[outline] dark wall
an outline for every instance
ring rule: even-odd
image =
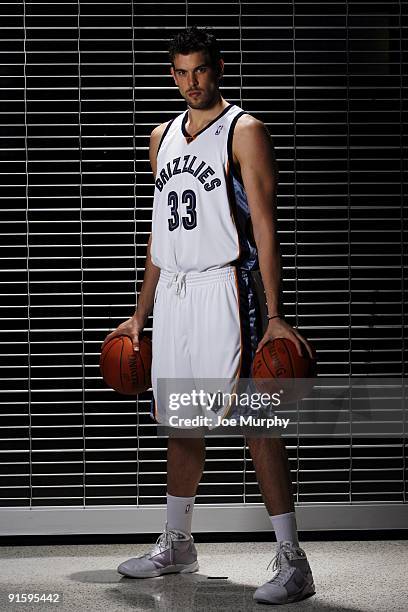
[[[2,4],[0,52],[1,94],[0,160],[1,234],[1,395],[0,505],[7,506],[54,506],[164,503],[166,487],[165,439],[155,437],[156,429],[148,415],[150,392],[136,399],[116,394],[104,385],[98,367],[100,346],[107,333],[132,314],[141,285],[151,218],[153,180],[148,159],[148,138],[153,127],[187,108],[168,73],[167,40],[187,24],[214,27],[226,61],[222,95],[265,122],[272,136],[279,166],[278,217],[283,272],[282,285],[286,316],[317,349],[320,376],[402,377],[407,373],[404,328],[406,211],[403,207],[403,121],[406,102],[402,70],[402,27],[407,5],[401,2],[226,2],[219,4],[192,2],[114,2],[44,3],[33,1]],[[287,444],[297,502],[405,501],[406,450],[403,437],[390,439],[300,439]],[[261,501],[245,439],[209,439],[205,473],[199,489],[198,503]]]

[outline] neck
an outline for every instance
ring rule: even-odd
[[[219,97],[208,107],[204,109],[195,109],[188,106],[188,122],[190,126],[197,126],[199,130],[199,128],[207,123],[219,115],[225,107],[227,107],[229,104],[220,94]]]

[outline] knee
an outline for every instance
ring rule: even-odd
[[[200,451],[205,453],[206,449],[205,441],[204,437],[188,437],[180,436],[182,437],[174,436],[169,436],[168,441],[168,447],[176,449],[185,450],[189,452]]]
[[[249,434],[246,438],[247,443],[250,449],[258,450],[265,448],[278,448],[286,445],[281,437],[274,437],[270,436],[266,437],[250,435]]]

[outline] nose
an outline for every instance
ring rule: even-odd
[[[189,75],[188,80],[188,89],[190,90],[195,88],[198,84],[198,80],[197,75],[193,73],[194,74]]]

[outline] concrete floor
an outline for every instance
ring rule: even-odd
[[[189,575],[171,575],[148,579],[130,579],[117,574],[116,568],[122,560],[145,553],[151,546],[144,544],[72,545],[0,547],[0,610],[26,610],[101,611],[105,612],[159,610],[164,612],[213,611],[217,612],[271,609],[267,605],[254,602],[252,596],[255,588],[271,577],[271,566],[267,572],[267,565],[275,553],[276,543],[255,542],[251,543],[197,543],[200,571]],[[394,541],[300,542],[308,556],[316,584],[316,595],[301,602],[277,607],[281,610],[321,610],[327,612],[355,611],[362,612],[371,611],[375,612],[408,611],[408,541]],[[63,604],[8,604],[8,593],[51,593],[62,592]]]

